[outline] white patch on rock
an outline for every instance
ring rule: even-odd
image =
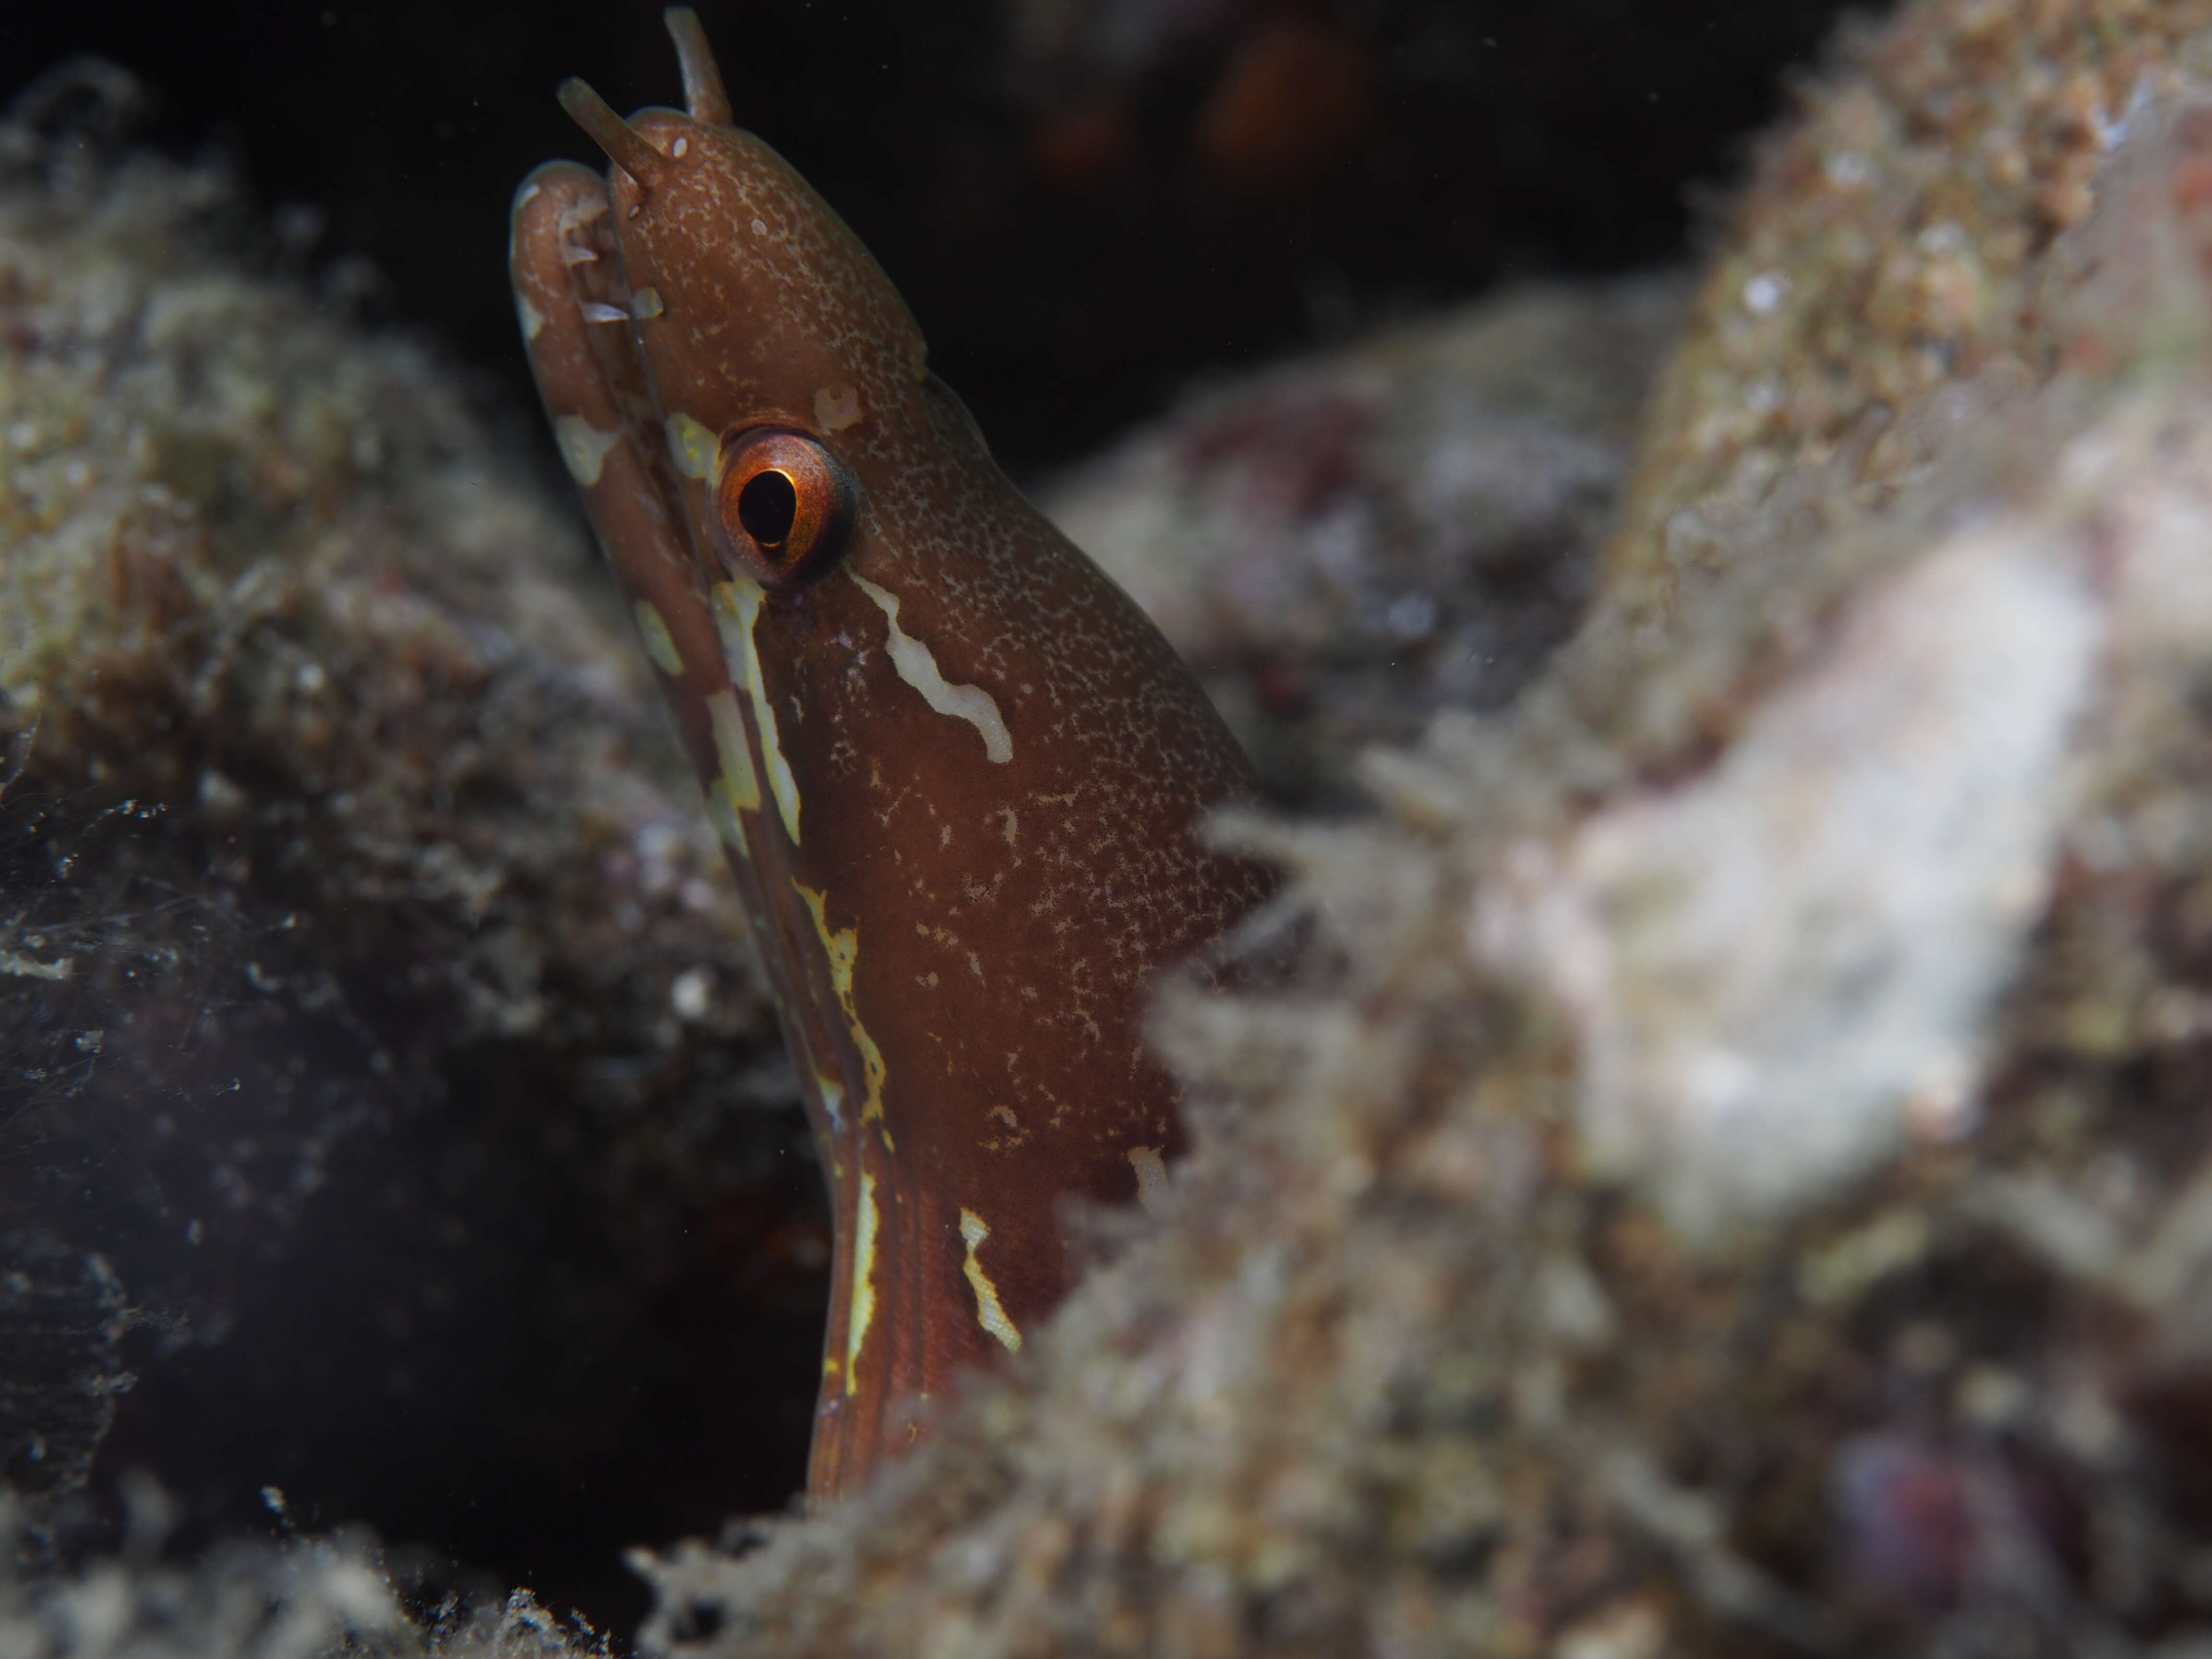
[[[2065,794],[2058,775],[2103,634],[2099,604],[2046,534],[2014,521],[1966,531],[1860,603],[1821,661],[1771,696],[1726,754],[1695,782],[1601,810],[1559,846],[1522,842],[1478,902],[1472,939],[1480,956],[1529,974],[1571,1012],[1582,1044],[1581,1128],[1595,1164],[1648,1185],[1676,1229],[1692,1238],[1817,1195],[1893,1152],[1911,1126],[1962,1133],[1984,1016],[2045,902]]]

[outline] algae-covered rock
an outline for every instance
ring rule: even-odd
[[[578,526],[422,349],[352,329],[340,310],[242,263],[237,191],[217,170],[100,153],[80,126],[57,134],[22,110],[0,141],[0,1469],[28,1499],[32,1539],[63,1540],[95,1457],[151,1465],[189,1498],[184,1537],[268,1519],[257,1490],[308,1483],[330,1521],[372,1505],[435,1526],[439,1475],[486,1490],[477,1523],[526,1528],[555,1493],[635,1483],[655,1465],[693,1483],[696,1524],[711,1523],[734,1480],[776,1504],[801,1466],[793,1435],[757,1428],[807,1411],[826,1241],[803,1127],[719,857],[636,654]],[[635,1368],[620,1376],[594,1360],[611,1340]]]

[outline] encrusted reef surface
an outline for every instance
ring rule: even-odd
[[[1364,763],[1376,811],[1332,826],[1255,821],[1229,833],[1287,863],[1316,941],[1300,987],[1257,1001],[1167,996],[1158,1037],[1197,1088],[1196,1142],[1162,1223],[1135,1236],[1000,1384],[950,1412],[939,1437],[842,1513],[661,1553],[652,1644],[686,1653],[1158,1654],[2194,1654],[2212,1640],[2212,8],[1940,0],[1856,37],[1759,157],[1650,416],[1638,484],[1584,623],[1503,709],[1440,717],[1421,744]]]
[[[1464,1654],[1589,1659],[1815,1654],[2200,1656],[2212,1645],[2212,3],[1926,0],[1855,36],[1756,160],[1647,417],[1638,477],[1581,624],[1498,705],[1438,713],[1423,736],[1359,763],[1371,806],[1327,823],[1258,816],[1219,828],[1294,873],[1273,926],[1305,952],[1291,985],[1242,999],[1166,989],[1156,1035],[1191,1085],[1194,1149],[1153,1215],[1099,1220],[1110,1256],[1005,1375],[948,1404],[933,1439],[834,1514],[751,1522],[637,1559],[659,1597],[642,1644],[689,1655]],[[116,1631],[192,1630],[224,1653],[276,1637],[216,1625],[173,1578],[103,1567],[0,1597],[0,1638],[35,1654],[110,1651]],[[300,1606],[307,1641],[400,1645],[410,1629],[346,1540],[238,1558],[260,1607]],[[1226,537],[1188,581],[1197,639],[1265,639]],[[453,1651],[583,1647],[520,1600],[432,1631]],[[1397,599],[1391,560],[1299,565],[1273,592]],[[1324,654],[1358,605],[1291,637]]]

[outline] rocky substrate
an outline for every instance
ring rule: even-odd
[[[1204,396],[1054,496],[1200,661],[1246,730],[1280,736],[1279,782],[1333,816],[1254,815],[1216,828],[1293,877],[1249,945],[1303,941],[1291,983],[1243,998],[1165,988],[1155,1035],[1190,1085],[1194,1150],[1150,1214],[1097,1218],[1104,1263],[1010,1367],[945,1406],[933,1435],[866,1494],[829,1515],[743,1520],[634,1558],[658,1597],[642,1644],[679,1655],[1446,1654],[1651,1659],[1668,1653],[2191,1656],[2212,1635],[2212,4],[1925,0],[1852,37],[1757,159],[1650,402],[1624,495],[1626,368],[1583,402],[1515,392],[1495,353],[1446,390],[1440,357],[1387,343]],[[490,553],[419,567],[428,647],[398,652],[353,618],[344,539],[272,623],[219,628],[239,571],[114,519],[62,619],[22,632],[9,564],[8,684],[33,769],[65,766],[37,806],[131,844],[149,808],[197,835],[402,755],[442,829],[282,833],[241,883],[384,871],[348,910],[450,976],[499,909],[590,846],[635,849],[645,823],[705,871],[677,785],[577,761],[550,793],[579,817],[436,791],[451,768],[540,766],[642,714],[629,669],[568,680],[593,605]],[[9,1587],[0,1639],[42,1655],[431,1646],[454,1654],[592,1649],[523,1596],[425,1597],[355,1534],[156,1565],[161,1504],[141,1487],[120,1553]],[[556,1030],[568,970],[698,1067],[763,1030],[689,864],[635,931],[735,990],[692,1047],[690,994],[560,942],[597,939],[580,900],[533,955],[538,975],[434,1001],[459,1029],[526,1006]],[[14,975],[52,999],[142,968],[137,908],[68,885],[138,868],[106,854],[9,886]],[[399,665],[477,662],[474,614],[515,645],[476,694],[315,750],[293,726],[303,659],[353,708]],[[50,1292],[102,1312],[55,1374],[116,1376],[96,1334],[142,1304],[130,1266],[51,1223]],[[171,642],[109,714],[78,716],[88,617],[176,594],[117,636]],[[294,774],[210,748],[149,782],[88,769],[164,748],[202,684]],[[1488,321],[1607,313],[1625,365],[1664,285],[1501,301]],[[251,975],[313,988],[327,946],[269,955],[228,957],[264,1006]],[[63,1030],[127,1031],[110,1014],[10,1018],[61,1075]],[[502,811],[530,819],[534,862],[482,871]],[[542,551],[567,532],[518,489],[511,542]],[[1564,387],[1594,323],[1514,372]],[[1516,545],[1540,546],[1534,589],[1485,587]],[[261,500],[228,458],[198,511]],[[488,744],[470,724],[506,708],[541,740]],[[255,1618],[218,1620],[226,1583],[251,1586]],[[637,814],[592,840],[603,788]],[[282,526],[354,508],[310,490]],[[1395,651],[1418,732],[1381,688]],[[573,686],[574,720],[548,718],[546,680]],[[1518,665],[1487,681],[1484,630]]]

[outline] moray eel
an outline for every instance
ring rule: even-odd
[[[1193,830],[1209,807],[1252,793],[1250,769],[1194,678],[1146,617],[1007,482],[959,401],[929,372],[922,335],[890,282],[835,212],[765,143],[738,129],[696,16],[670,11],[689,110],[646,109],[625,121],[580,81],[563,84],[561,100],[611,160],[606,177],[559,161],[532,173],[514,202],[510,270],[526,349],[561,450],[660,678],[734,872],[805,1091],[833,1204],[833,1287],[808,1484],[817,1498],[848,1493],[920,1433],[929,1401],[961,1373],[1023,1347],[1075,1274],[1064,1199],[1123,1203],[1150,1189],[1180,1146],[1176,1086],[1141,1044],[1141,1004],[1155,969],[1202,949],[1267,896],[1266,872],[1206,850]]]

